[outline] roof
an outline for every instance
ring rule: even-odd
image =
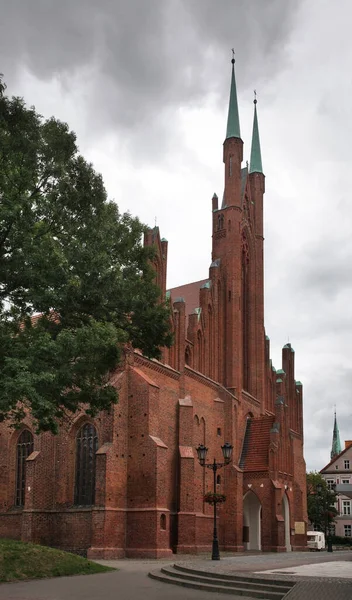
[[[261,153],[259,133],[256,104],[257,102],[255,99],[254,104],[254,113],[253,126],[252,141],[250,161],[250,168],[249,173],[263,173]]]
[[[264,416],[248,419],[247,426],[240,463],[241,468],[246,471],[261,471],[268,470],[269,466],[269,454],[270,432],[274,422],[274,415],[266,415]]]
[[[340,435],[338,425],[337,423],[336,410],[334,416],[334,421],[333,436],[331,454],[330,453],[331,459],[332,459],[341,453],[341,448]]]
[[[54,310],[50,310],[48,314],[40,313],[30,316],[30,321],[32,326],[36,326],[39,320],[44,317],[51,321],[55,323],[59,323],[60,318],[58,313]],[[24,322],[20,324],[20,330],[24,330],[25,324]]]
[[[233,137],[237,138],[241,138],[240,130],[239,117],[237,97],[236,82],[235,78],[234,65],[234,58],[232,61],[232,66],[231,83],[229,105],[228,117],[227,124],[226,139]]]
[[[200,291],[201,287],[205,285],[209,280],[208,278],[206,279],[179,286],[168,290],[170,292],[173,303],[176,297],[180,297],[184,298],[186,306],[185,308],[186,314],[186,328],[188,324],[188,316],[193,313],[195,309],[199,307],[200,297]]]
[[[326,466],[319,471],[321,473],[322,473],[327,470],[338,460],[348,451],[346,450],[350,450],[351,446],[348,446],[342,450],[338,455],[334,456]]]
[[[352,499],[352,485],[350,484],[337,484],[335,488],[335,490],[336,492]]]

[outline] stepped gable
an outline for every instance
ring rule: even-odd
[[[193,313],[195,309],[199,307],[200,295],[200,290],[201,286],[207,282],[209,278],[202,280],[198,281],[176,287],[169,290],[173,302],[178,298],[182,297],[185,301],[186,309],[186,329],[188,325],[188,316]]]
[[[242,468],[246,471],[266,471],[269,467],[269,455],[270,431],[274,422],[274,416],[269,415],[250,419],[250,426],[248,430],[248,444],[243,462],[244,463]]]

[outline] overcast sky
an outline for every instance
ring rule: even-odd
[[[115,199],[122,211],[128,210],[153,227],[156,218],[162,236],[169,240],[168,287],[208,277],[211,248],[211,197],[215,191],[221,197],[223,189],[222,145],[225,135],[230,79],[231,47],[236,50],[236,71],[244,160],[249,159],[254,87],[258,94],[258,111],[264,173],[266,177],[265,216],[266,331],[271,340],[272,357],[277,370],[281,365],[281,348],[289,339],[296,352],[296,379],[303,381],[305,409],[305,453],[308,469],[320,469],[329,461],[335,403],[342,440],[352,438],[351,370],[352,340],[352,206],[350,169],[352,162],[352,39],[350,31],[352,1],[345,0],[180,0],[0,0],[0,72],[4,72],[9,94],[21,95],[45,117],[53,115],[67,122],[77,134],[80,150],[103,175],[109,196]]]

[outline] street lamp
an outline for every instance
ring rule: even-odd
[[[224,459],[224,463],[217,463],[215,457],[212,463],[206,463],[206,458],[208,450],[203,444],[200,444],[196,450],[197,450],[198,459],[201,466],[207,468],[212,469],[213,473],[214,489],[214,496],[216,493],[216,481],[217,479],[216,474],[217,470],[229,464],[230,464],[232,455],[233,446],[227,442],[221,447]],[[216,519],[217,515],[217,503],[218,502],[214,501],[214,526],[213,531],[212,554],[212,560],[220,560],[219,546],[217,532],[217,523]]]

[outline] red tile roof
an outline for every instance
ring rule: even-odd
[[[243,469],[246,471],[261,471],[268,470],[269,464],[269,455],[270,431],[274,422],[274,416],[268,415],[250,419],[250,426],[248,434],[248,444],[247,451],[245,456]]]
[[[188,323],[188,316],[193,313],[194,309],[199,307],[199,301],[200,289],[202,285],[208,281],[208,279],[198,281],[176,287],[169,290],[171,294],[172,301],[174,302],[176,298],[183,297],[185,301],[186,305],[186,309],[187,325]]]

